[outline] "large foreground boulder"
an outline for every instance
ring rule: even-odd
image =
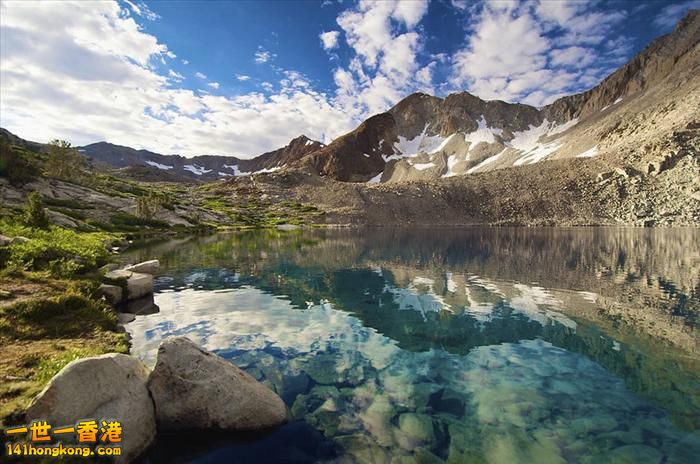
[[[122,455],[115,461],[119,463],[130,462],[143,452],[152,442],[156,433],[156,425],[154,407],[147,388],[148,369],[140,360],[127,355],[113,353],[95,357],[80,359],[72,362],[62,369],[33,401],[26,412],[28,420],[46,420],[54,426],[70,425],[86,419],[111,419],[120,421],[122,426]]]
[[[277,394],[231,363],[203,349],[184,337],[176,337],[164,341],[159,348],[156,365],[147,383],[155,405],[159,430],[216,429],[235,431],[256,431],[270,428],[285,423],[288,417],[285,404]]]

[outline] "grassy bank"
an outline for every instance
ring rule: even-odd
[[[31,400],[59,370],[74,359],[111,352],[129,352],[126,334],[117,332],[117,315],[98,293],[100,277],[98,268],[111,260],[107,246],[119,236],[103,233],[83,233],[52,226],[42,229],[30,227],[6,218],[0,221],[0,234],[14,239],[12,244],[0,247],[0,418],[3,425],[22,420],[22,412]]]

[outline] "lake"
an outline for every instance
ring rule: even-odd
[[[163,436],[143,460],[148,463],[190,462],[291,463],[317,462],[422,463],[692,463],[700,453],[700,229],[534,228],[394,229],[389,228],[242,232],[151,243],[128,251],[125,260],[161,259],[153,305],[143,304],[136,319],[125,327],[132,336],[132,352],[153,366],[159,342],[168,337],[183,335],[239,366],[277,392],[289,406],[294,421],[266,436],[232,441],[222,437]]]

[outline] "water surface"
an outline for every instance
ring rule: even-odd
[[[145,460],[151,462],[324,462],[625,463],[691,463],[700,453],[700,342],[698,335],[700,304],[700,231],[696,229],[655,230],[594,228],[590,229],[471,228],[467,229],[257,231],[162,242],[131,251],[128,260],[159,258],[163,266],[156,280],[155,308],[146,308],[127,328],[133,338],[133,353],[153,365],[160,340],[181,334],[228,359],[277,391],[291,409],[294,422],[259,440],[233,442],[220,439],[202,444],[164,437]]]

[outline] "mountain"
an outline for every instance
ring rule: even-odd
[[[700,57],[700,10],[691,10],[672,33],[658,38],[631,60],[589,91],[561,98],[542,108],[499,101],[485,101],[467,92],[455,93],[444,98],[418,93],[408,96],[386,112],[371,117],[349,133],[339,137],[327,146],[301,135],[286,146],[250,159],[242,159],[230,156],[199,156],[188,158],[176,155],[165,155],[101,142],[81,147],[81,151],[99,166],[117,168],[138,167],[141,178],[193,179],[210,181],[232,176],[269,172],[286,167],[296,167],[341,181],[374,183],[438,179],[560,159],[599,157],[614,164],[624,161],[641,171],[659,170],[672,164],[686,151],[695,149],[693,128],[700,123]]]
[[[318,173],[344,181],[390,182],[448,177],[559,159],[609,156],[633,161],[636,168],[645,171],[656,169],[683,150],[673,134],[694,128],[700,120],[700,64],[698,46],[700,39],[700,11],[694,9],[679,23],[673,33],[658,38],[629,62],[589,91],[561,98],[542,108],[496,101],[485,101],[466,92],[459,93],[440,98],[420,93],[411,95],[386,112],[369,118],[356,129],[310,155],[303,163]]]
[[[145,150],[139,150],[106,142],[93,143],[79,148],[82,153],[91,159],[96,166],[104,168],[117,168],[130,169],[137,168],[136,177],[145,180],[174,180],[193,179],[209,181],[231,176],[237,176],[255,173],[271,172],[282,168],[321,148],[323,144],[301,135],[293,140],[286,146],[250,159],[241,159],[236,157],[207,155],[188,158],[177,155],[164,155]]]

